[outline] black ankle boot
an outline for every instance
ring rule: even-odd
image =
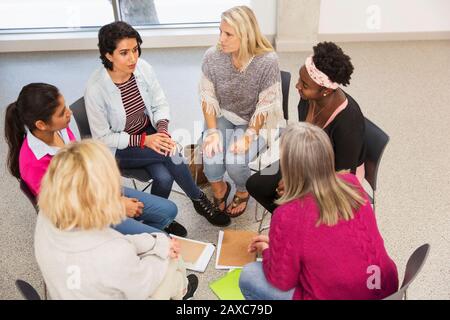
[[[187,291],[182,300],[189,300],[193,298],[194,294],[198,287],[198,278],[196,275],[192,274],[191,274],[187,276],[188,282]]]
[[[163,230],[169,234],[172,234],[181,237],[186,237],[187,235],[187,231],[184,226],[174,220],[172,220],[174,221]]]
[[[230,225],[231,221],[230,217],[222,212],[216,208],[214,206],[209,200],[203,192],[202,192],[200,197],[201,198],[197,200],[191,199],[193,203],[194,207],[197,212],[203,216],[212,224],[216,226],[226,226]]]

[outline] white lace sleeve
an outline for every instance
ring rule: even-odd
[[[254,126],[256,121],[258,117],[263,116],[265,120],[264,123],[264,127],[268,129],[274,129],[280,126],[283,119],[282,98],[281,83],[278,81],[271,86],[266,89],[259,94],[256,109],[250,120],[250,126]]]
[[[199,93],[202,105],[204,102],[206,106],[205,110],[207,114],[212,114],[216,116],[221,116],[221,110],[215,92],[214,85],[202,72],[199,88]]]

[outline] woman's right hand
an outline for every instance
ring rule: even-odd
[[[209,158],[213,157],[214,154],[219,153],[223,151],[222,143],[220,139],[220,135],[219,131],[215,131],[213,132],[208,134],[204,140],[203,143],[203,151],[205,155]]]
[[[154,133],[156,134],[147,135],[145,138],[144,145],[149,148],[160,154],[165,156],[173,153],[176,148],[176,144],[171,138],[166,135],[162,133]]]

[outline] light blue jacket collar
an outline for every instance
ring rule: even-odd
[[[106,68],[103,68],[101,72],[101,77],[103,82],[106,86],[107,89],[109,93],[120,93],[120,90],[112,80]],[[145,80],[140,69],[140,66],[139,59],[135,70],[134,73],[133,73],[137,82],[141,82],[145,81]]]

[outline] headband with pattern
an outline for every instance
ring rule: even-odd
[[[309,75],[315,83],[316,83],[321,86],[332,89],[337,89],[339,86],[339,84],[331,81],[328,76],[316,68],[312,58],[313,56],[311,55],[306,59],[305,64],[306,69]]]

